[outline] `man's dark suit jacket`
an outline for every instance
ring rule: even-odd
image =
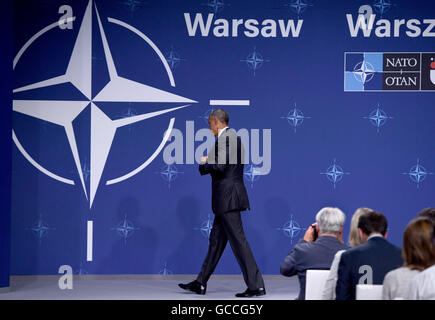
[[[359,267],[366,265],[372,268],[373,284],[382,284],[385,276],[388,272],[403,265],[403,260],[401,254],[401,249],[390,243],[382,237],[374,237],[367,240],[367,242],[344,252],[341,257],[338,269],[338,278],[336,286],[336,300],[355,300],[356,296],[356,286],[361,278],[367,275],[366,269]],[[365,281],[360,284],[367,284]]]
[[[293,249],[282,262],[280,266],[281,275],[288,276],[298,275],[300,286],[300,291],[297,300],[304,300],[305,298],[306,270],[311,269],[316,269],[325,270],[330,269],[332,262],[337,251],[341,250],[345,250],[349,248],[348,246],[340,242],[336,237],[330,236],[321,236],[313,242],[307,242],[302,239],[295,245]]]
[[[207,162],[204,164],[200,164],[199,169],[201,175],[210,174],[212,178],[212,209],[215,214],[220,214],[231,211],[243,211],[250,208],[249,200],[243,179],[244,169],[244,165],[242,161],[244,154],[243,147],[240,139],[233,130],[228,128],[222,133],[209,153]]]

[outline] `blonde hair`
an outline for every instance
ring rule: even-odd
[[[361,244],[361,242],[358,231],[358,224],[359,218],[362,214],[367,213],[372,211],[374,210],[364,207],[360,208],[358,208],[353,215],[351,219],[350,230],[349,237],[348,241],[350,246],[353,247],[357,246]]]

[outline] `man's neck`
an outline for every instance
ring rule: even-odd
[[[329,236],[334,237],[338,239],[338,235],[337,234],[329,233],[319,233],[319,237],[325,236]]]
[[[367,240],[374,237],[380,237],[384,238],[384,236],[380,233],[372,233],[368,236]]]

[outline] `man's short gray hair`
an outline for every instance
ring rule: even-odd
[[[215,117],[216,118],[221,122],[227,124],[229,123],[229,116],[227,112],[223,109],[221,108],[217,108],[219,109],[214,110],[210,113],[209,118],[211,117]]]
[[[316,216],[316,221],[319,227],[319,233],[338,233],[344,224],[345,222],[345,215],[339,208],[325,207],[318,212]]]

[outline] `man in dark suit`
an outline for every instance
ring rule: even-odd
[[[196,280],[186,284],[179,284],[180,288],[200,294],[206,294],[206,285],[218,262],[225,249],[228,240],[239,264],[247,287],[246,291],[236,294],[236,297],[248,297],[265,295],[264,282],[244,233],[240,212],[250,208],[249,200],[243,179],[244,159],[243,147],[240,139],[233,130],[228,128],[229,117],[226,111],[222,109],[216,109],[209,116],[210,129],[217,138],[216,143],[207,156],[201,158],[199,169],[201,175],[210,174],[212,179],[212,209],[215,215],[213,226],[209,238],[209,249],[201,270]]]
[[[349,248],[347,245],[343,244],[342,237],[343,226],[345,222],[345,215],[340,209],[336,208],[325,207],[318,212],[316,216],[316,223],[310,226],[305,233],[304,238],[300,240],[282,262],[280,266],[280,270],[281,274],[288,277],[298,275],[300,290],[297,300],[305,300],[306,270],[315,269],[325,270],[329,269],[337,251],[341,250],[345,250]],[[314,236],[317,231],[318,237]]]
[[[401,254],[401,249],[386,241],[387,233],[387,220],[385,216],[375,211],[371,211],[360,216],[358,224],[358,228],[360,239],[363,244],[348,250],[342,254],[338,269],[338,276],[336,288],[336,300],[356,300],[356,288],[357,284],[375,284],[379,285],[383,284],[384,277],[389,271],[403,266],[403,260]]]

